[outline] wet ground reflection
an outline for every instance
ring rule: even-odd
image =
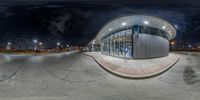
[[[184,69],[183,79],[186,84],[191,85],[192,85],[198,82],[199,81],[197,76],[196,73],[191,66],[186,66]]]

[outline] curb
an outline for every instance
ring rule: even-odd
[[[109,68],[104,66],[104,65],[99,62],[97,58],[89,54],[85,54],[84,52],[84,55],[91,57],[92,57],[95,62],[108,72],[116,76],[129,79],[144,79],[154,77],[160,75],[165,72],[171,68],[173,67],[171,66],[174,66],[180,59],[180,57],[177,57],[176,61],[172,63],[166,67],[160,70],[153,73],[141,75],[136,75],[124,74],[113,70]],[[106,63],[108,63],[107,61]]]

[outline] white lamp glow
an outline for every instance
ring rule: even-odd
[[[123,21],[122,26],[125,26],[127,24],[124,22]]]
[[[149,24],[149,21],[144,21],[144,24],[147,24],[145,25]]]

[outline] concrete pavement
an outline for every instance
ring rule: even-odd
[[[7,68],[3,66],[10,65],[9,70],[11,68],[18,69],[20,64],[22,64],[21,68],[17,72],[14,76],[8,78],[0,82],[0,100],[136,100],[134,99],[141,100],[198,100],[200,97],[199,93],[200,91],[200,55],[186,52],[177,52],[176,54],[180,56],[181,58],[179,62],[166,72],[156,77],[151,78],[147,79],[137,80],[124,79],[110,74],[104,70],[90,57],[86,56],[81,53],[65,53],[52,55],[42,56],[27,56],[23,57],[19,56],[12,58],[7,59],[4,54],[0,54],[0,68]]]
[[[177,63],[180,58],[180,57],[173,53],[170,53],[168,56],[164,57],[148,59],[125,59],[109,56],[102,54],[99,52],[86,52],[83,54],[90,56],[102,67],[108,71],[118,76],[126,78],[147,78],[155,76],[160,74],[166,71],[170,68],[175,64]]]

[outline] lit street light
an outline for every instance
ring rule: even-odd
[[[35,39],[32,41],[35,43],[35,47],[34,48],[36,52],[37,49],[37,45],[36,45],[38,41]]]
[[[61,43],[59,42],[57,42],[57,48],[56,46],[57,50],[60,50],[60,47]]]
[[[69,45],[69,44],[67,44],[66,46],[68,49]]]
[[[57,46],[60,46],[60,42],[57,42]]]
[[[8,42],[8,45],[11,45],[11,42]]]
[[[43,47],[42,45],[44,44],[41,42],[39,42],[39,50],[41,51]]]
[[[44,44],[41,42],[39,42],[40,47],[42,45]]]
[[[6,48],[6,50],[11,50],[11,42],[8,42]]]
[[[172,41],[171,44],[173,47],[175,45],[175,41]]]
[[[176,44],[176,42],[175,41],[171,41],[170,44],[172,48],[171,49],[172,51],[173,49]]]
[[[32,41],[35,43],[39,42],[35,39]]]

